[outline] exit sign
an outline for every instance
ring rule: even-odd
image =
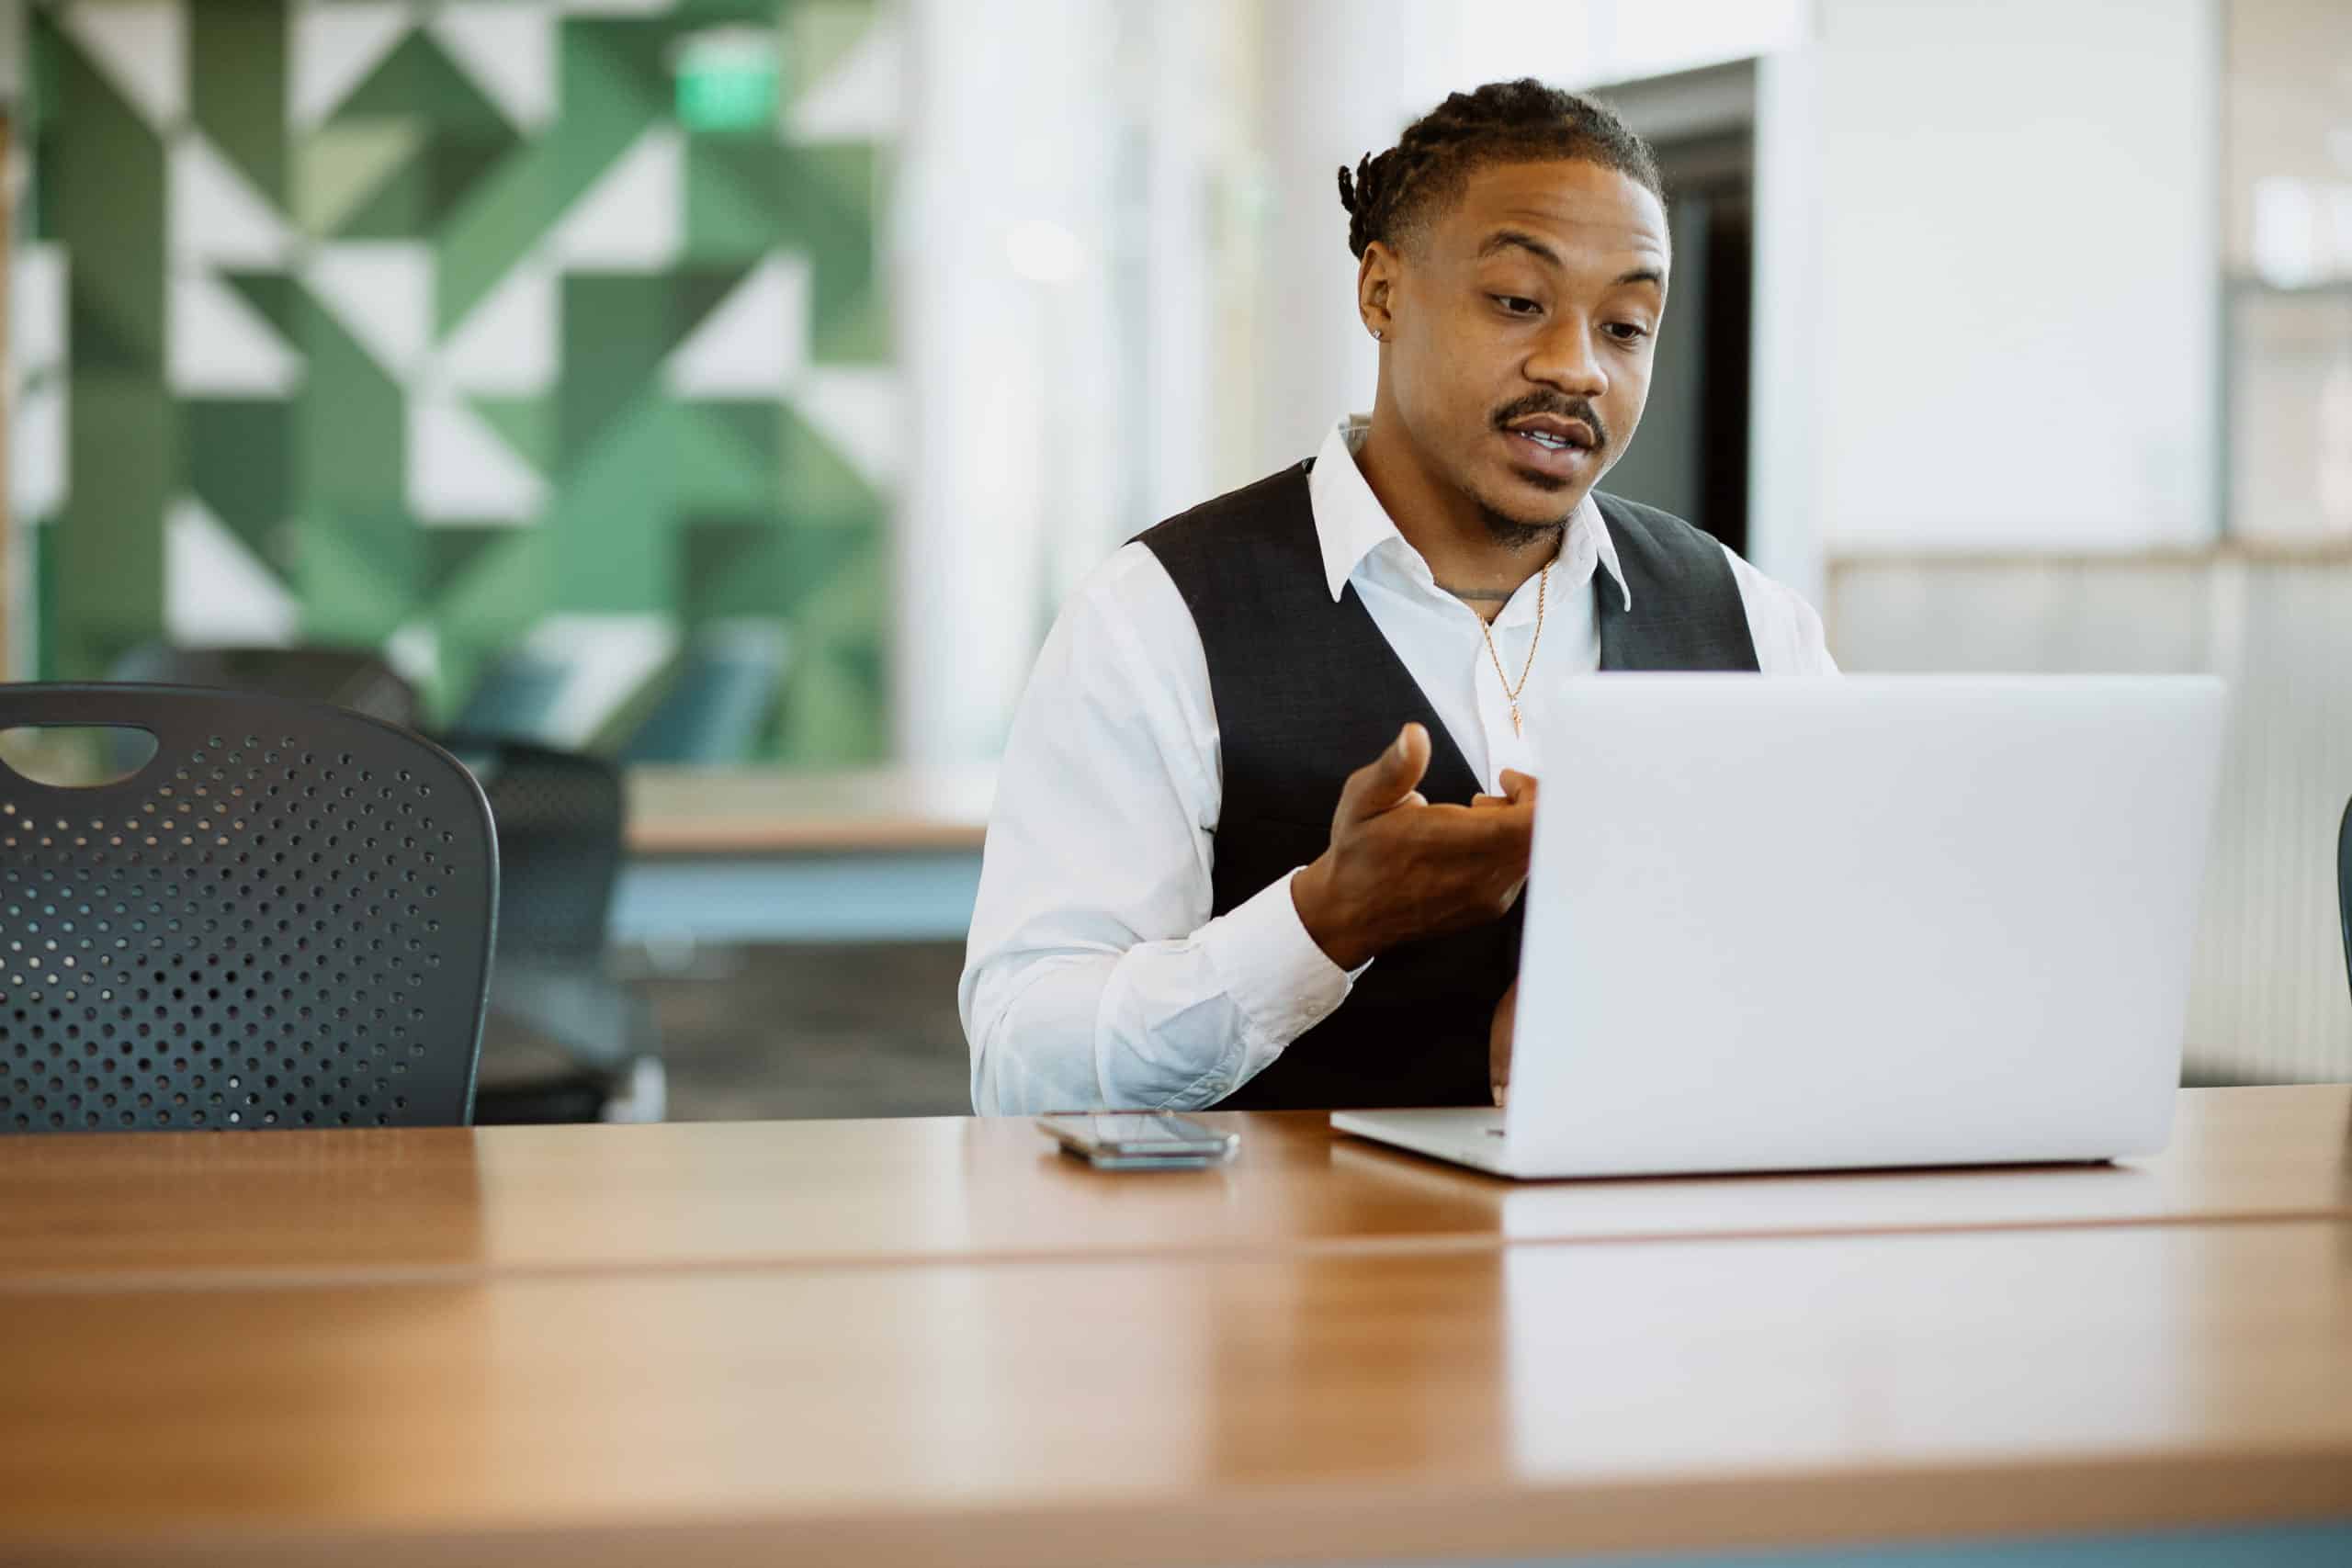
[[[760,130],[771,127],[777,118],[782,45],[777,34],[752,28],[724,28],[690,35],[679,41],[673,57],[677,118],[687,130],[713,132]]]

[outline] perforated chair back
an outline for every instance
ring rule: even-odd
[[[488,798],[499,842],[501,873],[499,941],[502,955],[579,959],[600,964],[607,943],[610,909],[624,849],[625,798],[621,771],[609,760],[497,737],[456,734],[442,738],[442,743],[474,773]]]
[[[223,691],[155,686],[0,685],[0,726],[108,726],[145,729],[158,743],[153,759],[127,779],[86,789],[45,786],[0,765],[0,1132],[463,1124],[469,1117],[497,898],[497,854],[485,799],[470,775],[441,749],[409,731],[329,705]]]
[[[404,728],[416,728],[421,716],[421,702],[414,687],[377,655],[366,649],[313,646],[188,648],[152,642],[124,655],[109,671],[112,681],[228,689],[334,704]]]

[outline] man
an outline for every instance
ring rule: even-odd
[[[1101,1108],[1315,1108],[1477,1103],[1502,1092],[1536,782],[1528,720],[1564,682],[1600,668],[1833,671],[1813,610],[1690,525],[1592,490],[1637,429],[1668,291],[1670,255],[1659,175],[1647,147],[1605,107],[1527,79],[1455,95],[1340,181],[1363,322],[1382,346],[1372,414],[1339,422],[1314,458],[1159,525],[1116,554],[1069,604],[1043,650],[1008,740],[960,994],[980,1112]],[[1572,754],[1542,759],[1557,778],[1577,765]]]

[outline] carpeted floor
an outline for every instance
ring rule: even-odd
[[[671,1120],[715,1120],[969,1114],[968,1055],[956,1009],[956,988],[964,953],[961,942],[704,950],[687,974],[639,980],[654,1003],[668,1066]]]

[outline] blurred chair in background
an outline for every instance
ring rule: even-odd
[[[624,851],[625,801],[620,771],[608,761],[501,738],[458,735],[445,741],[481,784],[495,824],[502,865],[496,951],[475,1118],[481,1123],[660,1120],[664,1111],[665,1077],[649,1004],[606,974],[605,954],[613,891]]]
[[[508,739],[548,745],[554,739],[550,728],[571,671],[563,662],[526,648],[514,648],[498,658],[482,672],[450,727],[454,732],[469,736]]]
[[[2347,983],[2352,985],[2352,802],[2348,802],[2338,833],[2337,863],[2339,916],[2345,948]]]
[[[108,674],[111,681],[219,688],[327,703],[404,728],[416,728],[423,709],[416,690],[369,649],[315,646],[180,648],[159,642],[137,647],[118,660]]]
[[[670,686],[620,750],[623,762],[632,764],[729,765],[752,761],[781,686],[787,646],[784,629],[773,622],[718,621],[700,628],[686,646]]]
[[[0,687],[0,729],[104,728],[144,732],[155,740],[149,761],[109,784],[64,788],[0,768],[0,940],[11,955],[1,970],[0,1130],[6,1132],[465,1124],[470,1108],[498,886],[498,852],[482,791],[453,758],[414,733],[327,705],[246,693],[141,686],[32,684]]]

